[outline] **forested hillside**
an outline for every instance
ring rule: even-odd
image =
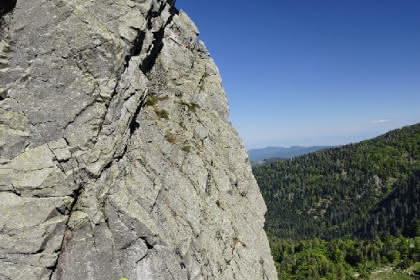
[[[336,148],[324,150],[289,160],[271,162],[254,168],[254,172],[268,207],[266,227],[268,232],[277,238],[303,239],[316,237],[326,239],[349,237],[372,238],[377,235],[383,236],[387,234],[414,236],[416,224],[420,217],[420,124],[418,124],[390,132],[374,139]]]
[[[266,228],[269,235],[272,251],[280,279],[418,279],[420,272],[420,124],[390,132],[374,139],[355,144],[324,150],[289,160],[270,161],[265,164],[254,167],[254,173],[267,203]]]

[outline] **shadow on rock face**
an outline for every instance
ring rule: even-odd
[[[15,8],[17,0],[2,0],[0,3],[0,17],[1,17],[6,14],[10,12]]]

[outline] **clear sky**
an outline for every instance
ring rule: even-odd
[[[200,29],[201,39],[205,42],[221,72],[225,89],[228,95],[232,122],[249,148],[269,146],[312,145],[329,145],[344,144],[376,136],[394,128],[420,122],[420,0],[267,0],[263,1],[247,0],[177,0],[177,7],[186,11]]]

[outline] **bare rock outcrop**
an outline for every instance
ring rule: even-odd
[[[198,29],[185,13],[176,9],[172,0],[6,0],[0,6],[0,280],[27,280],[117,280],[125,276],[128,280],[187,279],[276,279],[276,273],[263,227],[266,208],[250,168],[246,150],[228,120],[228,106],[218,70],[203,43],[198,38]]]

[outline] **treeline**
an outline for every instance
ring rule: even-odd
[[[272,252],[279,275],[279,279],[329,279],[333,280],[338,279],[368,279],[371,272],[380,267],[391,266],[397,270],[406,270],[407,268],[414,267],[412,274],[415,278],[420,276],[420,270],[416,264],[420,259],[420,237],[408,239],[401,236],[397,237],[388,236],[382,239],[376,239],[371,241],[365,240],[336,240],[324,241],[317,239],[299,241],[272,239],[271,244]]]
[[[331,149],[324,150],[297,158],[284,161],[277,161],[254,167],[254,173],[266,202],[268,209],[266,217],[266,228],[270,235],[277,238],[296,239],[308,239],[316,237],[321,239],[350,238],[358,237],[366,239],[389,234],[395,235],[402,234],[413,237],[416,225],[420,218],[420,124],[390,132],[375,139]]]

